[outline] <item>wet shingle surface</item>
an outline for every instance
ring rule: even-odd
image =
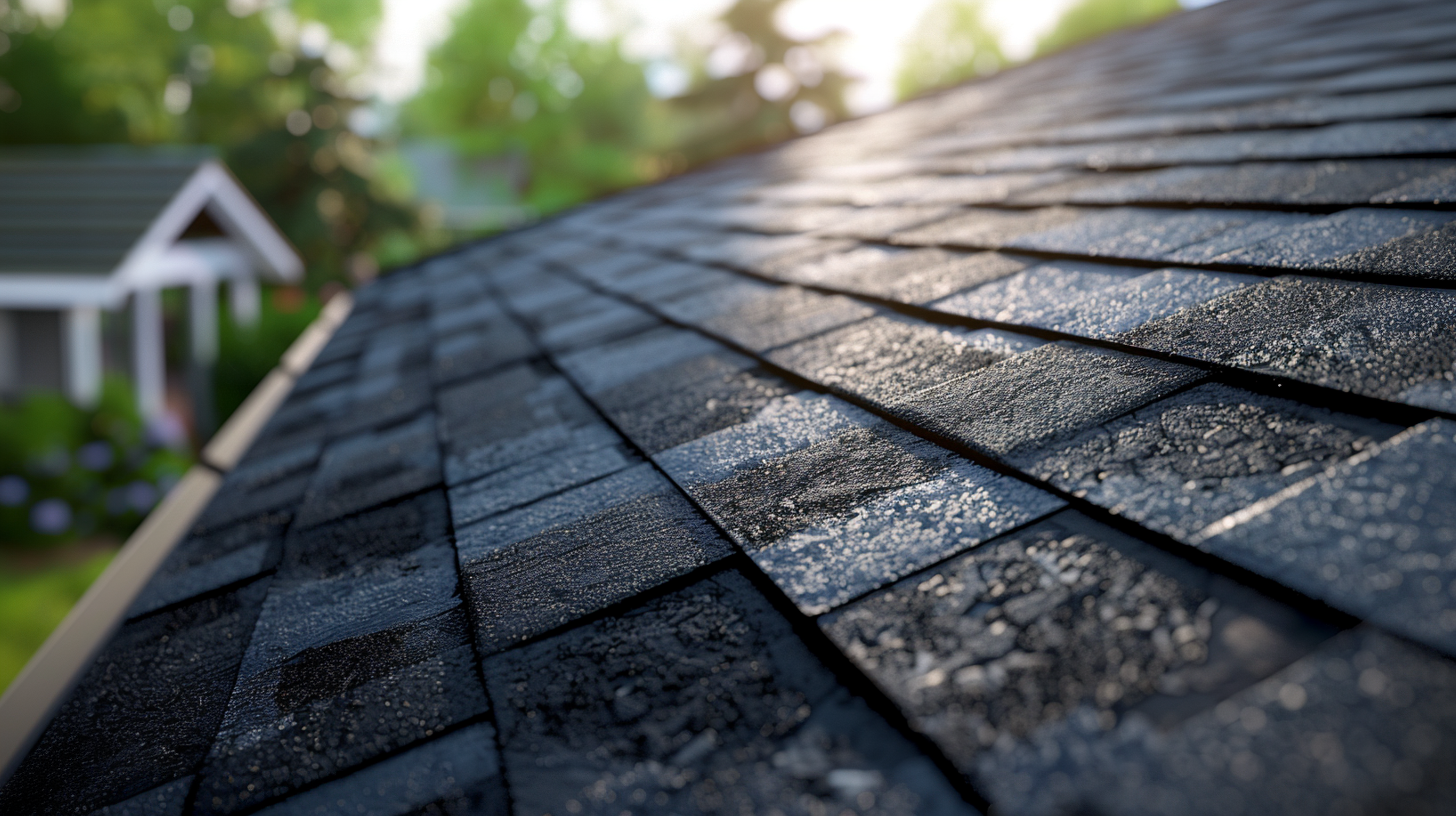
[[[458,532],[458,547],[480,649],[487,654],[569,622],[727,556],[728,544],[651,465],[643,464],[601,480],[466,528]]]
[[[746,580],[732,571],[623,615],[514,652],[490,666],[487,682],[501,705],[502,746],[518,814],[628,811],[642,813],[971,813],[923,756],[836,683]]]
[[[1446,811],[1455,792],[1448,769],[1454,755],[1450,732],[1456,724],[1456,699],[1450,688],[1456,677],[1450,662],[1374,630],[1340,635],[1297,663],[1192,718],[1170,733],[1135,718],[1108,733],[1088,711],[1061,728],[1047,729],[1030,748],[1000,752],[985,767],[996,796],[1018,813],[1062,814],[1084,803],[1107,812],[1138,814],[1196,814],[1370,811],[1378,807],[1401,813],[1438,814]]]
[[[1171,724],[1293,661],[1332,632],[1294,612],[1074,513],[1067,511],[910,578],[821,619],[821,625],[839,647],[888,691],[967,774],[976,774],[980,755],[1022,743],[1040,731],[1089,711],[1105,730],[1133,711],[1158,723]]]
[[[1088,431],[1025,467],[1028,471],[1063,490],[1184,541],[1193,541],[1206,526],[1348,458],[1401,430],[1398,426],[1318,409],[1217,384],[1196,387]]]
[[[1100,424],[1198,381],[1203,373],[1193,368],[1086,346],[1058,343],[1034,349],[942,386],[915,394],[896,406],[894,410],[916,424],[989,455],[1023,461],[1054,442]]]
[[[1041,343],[1031,338],[986,330],[970,332],[915,321],[877,316],[768,353],[767,359],[792,373],[841,392],[881,404],[889,404],[980,369]]]
[[[209,598],[127,623],[83,676],[70,699],[55,716],[37,744],[0,793],[0,805],[6,813],[87,813],[97,806],[129,799],[194,773],[210,745],[220,723],[269,583],[266,578],[219,597]]]
[[[4,814],[745,814],[1447,814],[1456,811],[1456,442],[1455,274],[1456,5],[1435,1],[1227,0],[607,199],[398,270],[355,292],[355,307],[161,565],[0,793]]]
[[[1456,480],[1452,421],[1435,420],[1412,429],[1368,456],[1342,465],[1297,486],[1270,507],[1231,518],[1200,546],[1362,617],[1451,654],[1456,652],[1456,547],[1456,506],[1451,499]]]
[[[285,814],[308,814],[312,816],[409,816],[417,814],[504,816],[510,812],[495,746],[495,734],[489,723],[472,725],[344,778],[315,788],[261,812],[270,816]]]
[[[1299,277],[1283,277],[1232,292],[1202,305],[1133,330],[1117,338],[1127,344],[1330,387],[1358,394],[1434,408],[1445,407],[1456,362],[1456,335],[1451,331],[1456,310],[1456,294],[1444,291]]]

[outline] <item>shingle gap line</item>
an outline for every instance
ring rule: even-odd
[[[1087,501],[962,444],[882,411],[878,407],[847,391],[834,391],[783,368],[732,341],[675,320],[651,307],[636,303],[599,287],[593,282],[570,273],[577,282],[595,292],[647,311],[668,324],[692,331],[754,360],[759,366],[792,383],[809,383],[816,392],[830,394],[922,439],[959,455],[992,471],[1015,479],[1056,496],[1090,517],[1183,559],[1198,565],[1341,628],[1350,628],[1357,622],[1364,622],[1321,601],[1170,536],[1144,527],[1136,522]],[[1108,422],[1130,415],[1152,403],[1147,403],[1128,410]],[[1167,396],[1172,396],[1194,386],[1188,385]]]
[[[789,283],[743,268],[720,263],[685,259],[690,263],[719,269],[778,287],[797,287],[823,294],[841,296],[889,309],[897,313],[937,325],[984,329],[999,329],[1053,341],[1066,341],[1179,364],[1206,371],[1220,382],[1273,396],[1286,396],[1292,392],[1319,396],[1309,403],[1327,409],[1395,422],[1412,424],[1439,416],[1456,420],[1456,412],[1406,404],[1332,388],[1279,375],[1245,369],[1117,342],[1111,339],[1080,336],[1041,327],[987,320],[933,310],[929,308],[814,284]],[[695,327],[679,324],[648,304],[638,302],[602,288],[595,282],[577,275],[570,267],[555,261],[545,261],[548,267],[570,275],[578,283],[598,293],[647,311],[667,322],[705,333]],[[683,262],[686,257],[653,250],[644,250],[665,259]],[[792,342],[798,342],[841,328],[833,326]],[[1176,268],[1162,263],[1152,269]],[[759,359],[757,352],[745,351],[748,356]],[[1292,273],[1285,273],[1267,278],[1287,277]]]

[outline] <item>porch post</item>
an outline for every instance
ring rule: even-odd
[[[76,405],[85,408],[94,407],[100,399],[102,380],[102,354],[101,317],[99,308],[91,306],[69,308],[64,314],[66,368],[65,373],[68,398]]]
[[[189,319],[191,359],[190,384],[193,412],[194,429],[199,440],[209,438],[215,429],[216,418],[213,397],[213,370],[219,354],[219,339],[217,281],[207,277],[189,286]]]
[[[229,282],[230,308],[234,322],[239,326],[248,327],[255,325],[259,318],[261,310],[261,296],[259,284],[256,278],[248,273],[231,278]]]
[[[160,290],[154,288],[145,288],[133,291],[133,358],[138,409],[144,418],[150,419],[161,415],[165,408],[165,350],[163,336],[163,321]]]

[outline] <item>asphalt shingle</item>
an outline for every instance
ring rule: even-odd
[[[1168,725],[1254,683],[1305,654],[1333,632],[1283,606],[1169,556],[1070,510],[1005,536],[823,617],[819,623],[844,652],[890,693],[915,724],[941,746],[961,770],[994,790],[1003,785],[983,757],[1029,742],[1056,724],[1088,714],[1105,730],[1130,716]]]
[[[521,813],[595,812],[626,807],[642,813],[805,812],[973,814],[918,752],[859,701],[842,688],[794,636],[789,626],[743,578],[730,571],[633,611],[515,651],[488,665],[488,684],[498,700],[504,760],[516,809]]]
[[[676,489],[648,464],[641,464],[600,480],[458,530],[457,542],[480,651],[488,654],[570,622],[726,556],[729,547]]]

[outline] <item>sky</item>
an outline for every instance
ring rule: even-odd
[[[904,41],[933,0],[790,0],[780,9],[779,24],[786,35],[807,38],[838,28],[847,34],[840,51],[841,69],[862,79],[850,92],[848,101],[854,113],[867,113],[887,107],[893,102],[893,82]],[[631,58],[664,66],[670,58],[676,33],[712,32],[712,22],[733,0],[570,0],[568,19],[574,31],[583,36],[609,36],[615,32],[624,35],[624,49]],[[387,101],[403,101],[421,85],[428,48],[448,34],[450,14],[467,0],[384,0],[384,16],[376,46],[377,88]],[[1074,0],[986,0],[987,22],[999,32],[1006,57],[1017,60],[1031,55],[1038,36],[1047,31]],[[1184,5],[1205,5],[1210,0],[1185,0]]]

